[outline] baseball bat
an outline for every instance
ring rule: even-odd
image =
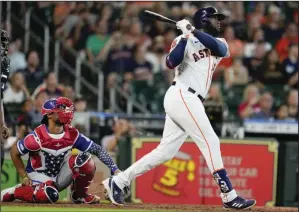
[[[144,11],[146,17],[150,18],[150,19],[159,21],[169,23],[176,24],[177,22],[160,14],[147,10]],[[189,30],[191,29],[191,25],[189,23],[187,26],[188,31]]]

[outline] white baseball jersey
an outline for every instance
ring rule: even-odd
[[[181,147],[187,137],[190,136],[197,145],[204,157],[210,171],[213,175],[219,171],[224,169],[220,148],[220,141],[211,124],[205,110],[202,100],[198,96],[199,93],[204,99],[210,87],[212,76],[216,67],[222,58],[211,55],[210,50],[205,47],[198,39],[192,36],[188,38],[184,53],[184,58],[181,64],[175,68],[175,79],[176,83],[174,86],[170,86],[165,95],[163,103],[166,115],[165,124],[163,132],[163,137],[158,147],[140,159],[123,172],[112,178],[119,188],[123,189],[127,186],[129,186],[131,181],[155,167],[168,161],[174,157]],[[223,202],[229,202],[237,197],[236,191],[232,190],[227,193],[220,193]],[[182,36],[178,36],[173,42],[171,50],[178,44]],[[102,182],[108,189],[109,179]],[[221,38],[216,38],[218,39],[227,45],[226,41]],[[196,91],[190,93],[189,87]],[[225,56],[228,57],[229,53]]]
[[[207,48],[192,34],[188,39],[185,49],[183,62],[175,68],[175,77],[174,81],[180,82],[181,83],[188,87],[190,87],[193,89],[204,98],[207,94],[211,84],[212,77],[217,65],[218,65],[222,58],[211,55],[211,51]],[[170,53],[179,42],[182,36],[183,35],[179,35],[172,43]],[[216,38],[224,43],[228,48],[228,45],[224,38]],[[229,50],[227,54],[225,57],[229,57]]]

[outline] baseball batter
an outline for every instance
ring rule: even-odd
[[[213,129],[205,112],[203,102],[208,92],[215,69],[222,58],[229,56],[228,46],[225,39],[216,37],[220,31],[220,21],[225,19],[224,14],[219,14],[216,8],[212,7],[207,7],[198,10],[194,15],[193,20],[195,27],[187,27],[191,23],[187,20],[180,20],[176,25],[183,33],[174,40],[166,62],[167,66],[175,70],[175,77],[171,87],[167,90],[164,100],[164,106],[166,114],[166,118],[163,136],[158,147],[131,166],[126,170],[117,175],[103,181],[103,183],[111,201],[117,205],[123,205],[125,198],[128,194],[126,189],[132,180],[155,167],[173,158],[182,145],[185,140],[189,135],[195,142],[205,158],[208,167],[220,189],[220,196],[223,202],[224,208],[241,209],[248,209],[256,204],[256,200],[247,200],[237,195],[225,170],[221,156],[220,145],[220,141]]]

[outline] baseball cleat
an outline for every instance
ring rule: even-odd
[[[256,200],[250,199],[251,200],[247,200],[239,196],[238,195],[235,199],[227,203],[223,203],[224,208],[226,209],[230,209],[243,210],[248,209],[252,207],[256,204]]]
[[[114,205],[123,206],[125,202],[124,200],[125,200],[124,192],[117,186],[113,179],[113,177],[111,177],[103,181],[102,182],[102,183],[111,201]]]
[[[88,194],[86,197],[82,198],[76,198],[74,192],[72,192],[70,197],[71,197],[72,202],[74,202],[76,204],[99,204],[100,202],[100,197],[99,197],[95,195]]]
[[[21,185],[17,186],[16,186],[2,190],[1,193],[1,202],[11,202],[15,200],[14,195],[15,189]]]

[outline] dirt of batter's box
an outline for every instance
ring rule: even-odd
[[[192,211],[201,212],[221,212],[226,211],[220,206],[197,205],[166,204],[140,204],[128,203],[121,207],[115,206],[111,204],[103,203],[105,204],[89,205],[81,205],[69,203],[61,202],[54,204],[33,204],[20,202],[6,203],[1,202],[1,206],[15,206],[48,207],[71,207],[78,208],[82,207],[87,208],[95,208],[124,209],[128,210],[133,209],[141,209],[157,211],[162,210],[177,211],[177,212],[181,211],[185,211],[194,212]],[[297,208],[283,207],[255,207],[246,211],[255,212],[297,212],[298,210]]]

